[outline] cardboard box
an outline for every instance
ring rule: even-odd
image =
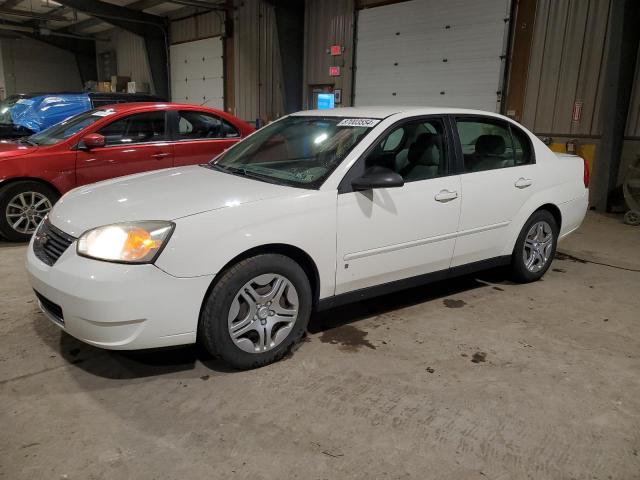
[[[111,92],[111,82],[98,82],[97,85],[97,90],[98,92],[107,93]]]

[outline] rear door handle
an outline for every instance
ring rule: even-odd
[[[456,191],[451,191],[444,189],[446,190],[442,190],[438,193],[434,197],[436,201],[444,203],[454,200],[458,197],[458,192]]]
[[[162,153],[153,154],[152,157],[156,159],[161,159],[166,157],[170,155],[170,153],[166,152]]]
[[[532,180],[530,179],[525,178],[521,177],[514,184],[516,188],[523,189],[528,187],[532,185]]]

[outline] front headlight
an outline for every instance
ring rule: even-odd
[[[172,222],[160,221],[138,221],[103,226],[88,231],[81,235],[77,243],[77,253],[83,256],[101,260],[128,263],[149,263],[153,262],[167,242],[175,226]]]

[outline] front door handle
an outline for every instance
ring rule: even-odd
[[[458,197],[458,192],[456,191],[451,191],[444,189],[446,190],[442,190],[438,193],[434,197],[436,201],[444,203],[454,200]]]
[[[528,187],[532,185],[532,181],[533,180],[521,177],[514,184],[516,188],[523,189]]]
[[[164,152],[165,153],[161,153],[153,154],[152,157],[156,159],[161,159],[166,157],[170,155],[170,153]]]

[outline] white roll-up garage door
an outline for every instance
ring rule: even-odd
[[[170,49],[172,101],[176,102],[210,106],[215,108],[224,109],[223,56],[223,42],[220,36],[206,39],[172,45]]]
[[[496,111],[499,107],[499,93],[503,69],[503,59],[508,31],[508,19],[510,11],[510,0],[414,0],[395,4],[360,10],[357,22],[355,104],[359,106],[368,105],[390,105],[451,106]]]

